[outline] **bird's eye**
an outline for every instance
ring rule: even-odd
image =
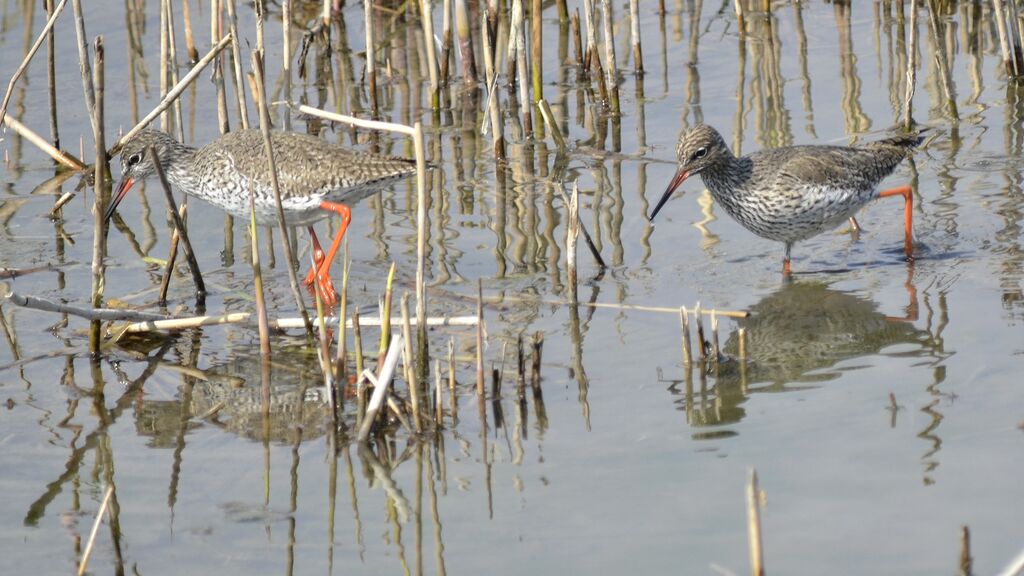
[[[142,157],[141,153],[134,153],[128,157],[127,162],[127,167],[131,167],[137,164],[141,161]]]
[[[705,157],[707,153],[707,149],[705,147],[701,147],[692,154],[691,159],[694,160],[699,159]]]

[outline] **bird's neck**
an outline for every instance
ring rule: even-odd
[[[198,184],[196,171],[192,168],[197,149],[172,139],[160,153],[161,163],[169,183],[184,191],[193,191]]]
[[[702,180],[716,199],[723,194],[732,194],[743,191],[752,173],[752,161],[746,157],[736,157],[730,151],[725,151],[722,158],[701,172]]]

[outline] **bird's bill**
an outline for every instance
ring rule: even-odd
[[[134,179],[130,177],[122,177],[122,178],[112,199],[110,204],[107,208],[104,215],[104,222],[108,222],[119,204],[127,193],[132,187],[134,183]]]
[[[649,216],[649,221],[652,221],[663,206],[668,200],[676,189],[689,177],[690,173],[688,170],[683,169],[679,169],[674,176],[666,190]]]

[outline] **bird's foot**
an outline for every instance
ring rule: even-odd
[[[311,269],[304,281],[311,296],[315,297],[318,290],[327,314],[333,315],[335,306],[338,301],[336,292],[327,270],[322,270],[318,272],[316,269]]]

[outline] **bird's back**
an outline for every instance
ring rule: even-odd
[[[316,211],[321,200],[340,202],[355,202],[395,181],[416,173],[415,160],[358,152],[313,136],[291,132],[271,132],[282,202],[286,210],[296,213]],[[272,207],[273,189],[262,135],[259,130],[251,129],[232,132],[198,150],[194,162],[202,187],[202,196],[236,214],[248,212],[248,189],[252,189],[257,198],[257,209]],[[273,214],[257,215],[262,220],[273,219]],[[292,221],[296,220],[296,214],[290,214]]]
[[[801,240],[838,226],[874,197],[881,181],[892,173],[922,139],[920,135],[904,135],[853,147],[818,145],[796,146],[762,150],[740,159],[745,171],[743,177],[727,186],[705,180],[715,197],[735,219],[752,231],[764,237],[785,242]]]

